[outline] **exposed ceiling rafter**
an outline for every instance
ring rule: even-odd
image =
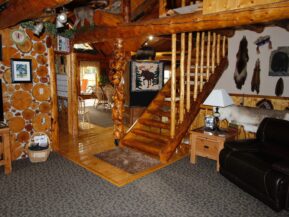
[[[275,3],[275,4],[252,7],[246,10],[224,12],[217,14],[203,15],[202,12],[198,12],[191,14],[179,15],[146,21],[134,22],[136,23],[123,24],[116,27],[108,27],[97,28],[86,32],[82,32],[76,35],[75,40],[77,42],[96,42],[100,40],[116,38],[127,38],[148,35],[152,34],[154,35],[169,34],[181,32],[199,31],[228,28],[239,26],[256,24],[261,23],[266,23],[279,20],[289,19],[289,1],[284,2]]]

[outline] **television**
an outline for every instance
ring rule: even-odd
[[[4,122],[4,118],[3,103],[2,88],[2,79],[0,79],[0,125]]]

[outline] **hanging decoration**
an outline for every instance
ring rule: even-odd
[[[279,78],[276,84],[275,91],[275,95],[277,96],[281,96],[283,94],[284,88],[284,82],[282,78]]]
[[[274,109],[274,107],[271,101],[272,100],[267,99],[263,99],[261,100],[256,103],[256,107],[264,109],[272,109],[270,110]]]
[[[246,38],[246,36],[243,36],[242,40],[241,40],[239,45],[239,49],[236,56],[237,56],[237,60],[236,67],[234,74],[234,79],[236,84],[236,88],[241,89],[245,82],[247,75],[247,63],[249,59],[248,52],[248,42]]]
[[[43,22],[44,29],[45,33],[49,34],[54,36],[59,35],[66,38],[73,38],[76,31],[75,29],[65,29],[64,31],[60,32],[57,30],[56,24],[48,22]],[[35,21],[25,21],[27,22],[23,22],[20,24],[22,28],[24,28],[29,29],[33,31],[34,30],[36,25],[37,25]]]
[[[258,58],[255,63],[254,71],[253,74],[251,82],[251,90],[252,92],[256,91],[257,93],[258,94],[259,94],[260,84],[260,61]]]
[[[260,53],[259,47],[264,45],[267,44],[268,44],[268,48],[271,49],[272,49],[272,43],[270,39],[270,36],[268,35],[264,36],[260,36],[254,43],[258,46],[257,47],[256,49],[258,54]]]

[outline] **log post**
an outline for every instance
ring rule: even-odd
[[[194,100],[196,100],[198,92],[198,77],[199,61],[199,53],[200,37],[200,32],[197,32],[196,41],[196,58],[195,69],[194,84]]]
[[[217,36],[217,64],[221,63],[220,62],[220,50],[221,38],[219,33]]]
[[[49,51],[48,57],[49,55],[50,76],[50,80],[51,98],[51,117],[52,121],[51,125],[51,136],[52,146],[53,150],[58,151],[59,149],[59,134],[58,115],[58,106],[57,95],[56,76],[55,66],[54,51],[52,47],[50,47],[48,53]]]
[[[191,31],[188,35],[188,47],[187,64],[187,70],[186,74],[187,72],[186,79],[186,107],[187,113],[190,109],[190,99],[191,95],[190,90],[190,81],[191,65],[191,61],[192,45],[192,34]]]
[[[212,52],[212,73],[214,73],[215,69],[215,61],[216,47],[216,34],[214,31],[213,35],[213,39]]]
[[[129,23],[131,18],[131,1],[129,0],[122,0],[122,13],[124,18],[124,22],[126,23]]]
[[[184,97],[185,87],[184,89],[185,82],[184,78],[185,66],[185,33],[181,33],[181,52],[180,69],[180,96],[179,113],[180,114],[179,117],[180,123],[182,123],[184,118]]]
[[[222,57],[225,57],[226,53],[226,36],[223,36],[222,45]]]
[[[77,77],[78,71],[76,54],[74,53],[70,53],[72,54],[67,55],[67,61],[68,77],[68,126],[68,130],[69,134],[76,138],[78,137],[78,90]]]
[[[201,53],[200,68],[200,91],[202,91],[203,87],[203,79],[204,81],[203,77],[204,69],[203,71],[204,65],[204,48],[205,36],[205,32],[202,32],[201,39]]]
[[[172,34],[172,62],[171,79],[171,114],[170,131],[170,136],[172,139],[175,135],[175,124],[176,110],[175,106],[176,88],[176,37],[177,39],[176,34]]]
[[[209,80],[210,70],[210,65],[211,49],[211,33],[209,30],[207,38],[207,55],[206,53],[207,57],[206,64],[207,67],[206,72],[206,78],[207,82]]]
[[[125,71],[126,63],[125,54],[123,46],[123,40],[121,39],[117,39],[114,44],[114,50],[113,57],[110,63],[110,72],[109,72],[111,80],[114,85],[115,91],[115,93],[113,97],[114,105],[112,109],[112,118],[114,122],[114,132],[113,132],[115,140],[115,144],[118,145],[119,140],[124,136],[124,126],[123,122],[124,104],[124,80],[123,75]]]
[[[165,17],[166,15],[166,10],[167,0],[159,0],[159,17]]]

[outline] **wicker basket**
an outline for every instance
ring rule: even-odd
[[[29,143],[27,144],[26,148],[26,152],[28,155],[31,162],[36,163],[41,162],[45,162],[48,158],[51,151],[51,146],[49,138],[46,133],[42,133],[36,132],[38,133],[34,133],[31,138]],[[38,136],[45,136],[47,140],[48,144],[48,148],[44,150],[30,150],[29,148],[34,141],[35,137],[37,137]]]

